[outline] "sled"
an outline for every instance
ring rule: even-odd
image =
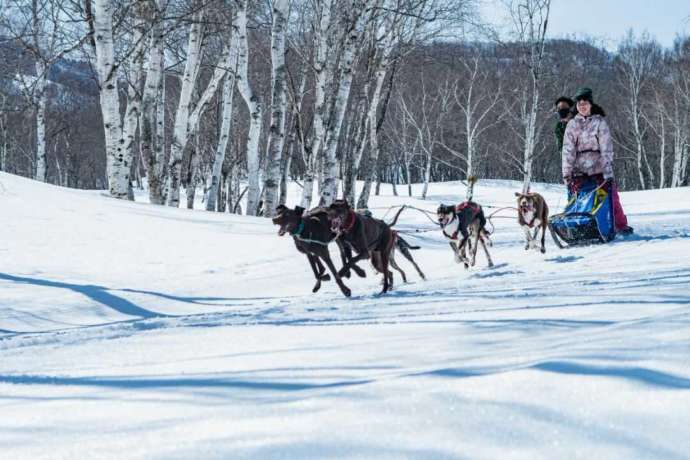
[[[608,242],[614,239],[616,235],[614,223],[613,205],[611,195],[611,186],[609,182],[605,182],[600,185],[594,180],[590,179],[581,184],[576,193],[571,193],[565,209],[562,213],[551,216],[548,227],[556,245],[562,248]]]

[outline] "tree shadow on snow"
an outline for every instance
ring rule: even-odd
[[[102,286],[85,284],[85,285],[70,283],[53,281],[42,279],[16,276],[4,273],[0,273],[0,280],[43,287],[66,289],[83,295],[105,306],[125,315],[147,318],[170,316],[166,314],[156,313],[145,309],[138,306],[126,299],[112,294],[110,289]]]
[[[463,378],[497,374],[526,369],[535,369],[552,373],[586,376],[597,376],[618,378],[657,387],[669,389],[690,389],[690,379],[663,372],[636,366],[599,366],[569,361],[547,361],[529,365],[478,369],[448,368],[440,369],[414,374],[414,376],[427,375],[444,377]]]

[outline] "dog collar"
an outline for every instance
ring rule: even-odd
[[[299,225],[295,231],[293,233],[291,230],[290,234],[293,236],[299,236],[304,230],[305,225],[303,220],[301,220]]]
[[[350,211],[348,217],[348,218],[349,223],[346,223],[345,227],[341,230],[346,233],[350,231],[354,225],[356,219],[355,212],[351,210]]]

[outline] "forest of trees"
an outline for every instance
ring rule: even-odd
[[[630,33],[613,53],[592,39],[549,39],[548,20],[550,0],[508,0],[503,4],[513,21],[513,34],[501,39],[479,20],[472,0],[9,0],[0,15],[0,170],[70,187],[107,189],[116,198],[133,199],[133,187],[146,188],[152,203],[179,207],[180,189],[184,187],[190,208],[198,189],[207,210],[270,216],[277,205],[286,201],[286,183],[293,179],[303,187],[301,206],[327,204],[340,195],[363,208],[382,183],[392,183],[395,193],[411,193],[408,184],[481,177],[560,183],[561,160],[554,137],[555,99],[585,85],[593,88],[595,101],[604,107],[615,138],[615,176],[623,190],[687,186],[690,151],[690,37],[678,37],[673,47],[665,50],[652,37]],[[365,181],[363,192],[355,194],[355,180]]]

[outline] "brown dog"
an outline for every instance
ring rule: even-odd
[[[517,199],[518,217],[518,221],[525,234],[526,240],[525,250],[536,247],[534,243],[541,228],[541,245],[540,249],[541,253],[545,253],[545,234],[548,223],[549,209],[544,199],[540,194],[532,192],[524,193],[515,192]]]
[[[357,261],[369,259],[377,271],[383,274],[383,294],[392,289],[392,273],[389,269],[390,256],[395,246],[397,235],[386,223],[381,220],[355,212],[346,200],[336,200],[327,208],[328,216],[332,232],[338,234],[338,238],[358,253],[342,268],[341,272],[352,267]]]

